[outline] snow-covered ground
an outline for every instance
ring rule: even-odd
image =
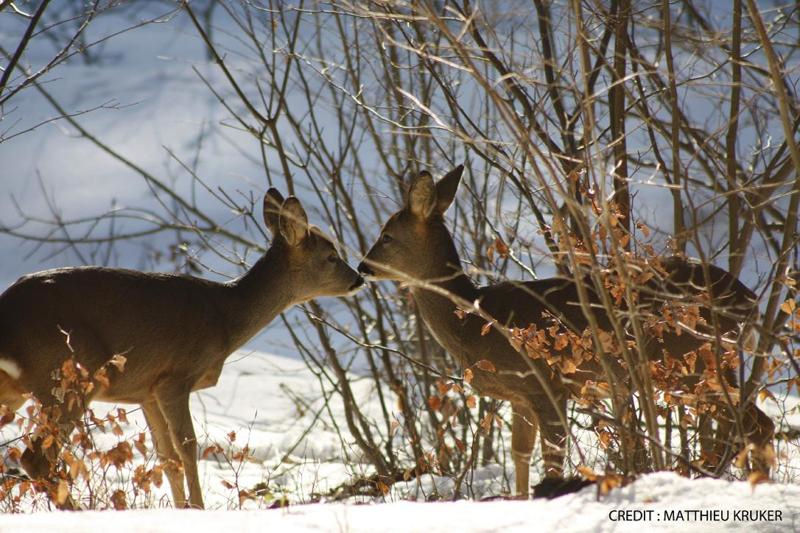
[[[265,511],[185,511],[151,510],[116,513],[89,512],[79,513],[44,513],[0,517],[0,529],[3,533],[41,531],[81,532],[99,528],[118,532],[193,531],[339,531],[415,531],[438,532],[500,531],[507,532],[554,531],[599,532],[649,530],[670,531],[796,531],[800,528],[800,486],[779,484],[751,486],[743,482],[732,483],[718,480],[690,480],[671,473],[661,473],[647,476],[630,485],[598,499],[593,487],[554,500],[420,503],[405,502],[365,505],[325,504],[304,505]]]
[[[250,457],[244,461],[229,461],[230,454],[210,454],[199,463],[207,512],[169,509],[169,492],[166,482],[146,499],[128,499],[135,506],[149,509],[115,512],[48,512],[42,500],[30,502],[31,513],[0,515],[0,531],[86,531],[97,527],[139,532],[190,529],[194,532],[263,530],[286,531],[555,531],[628,531],[642,528],[684,531],[742,530],[755,531],[795,531],[800,529],[800,485],[788,483],[751,484],[708,479],[690,480],[671,473],[652,474],[601,497],[592,485],[575,494],[551,500],[515,501],[476,501],[506,491],[512,472],[499,464],[478,468],[470,480],[475,501],[416,503],[436,491],[443,500],[451,499],[453,480],[429,477],[396,484],[381,502],[356,503],[310,503],[312,494],[323,494],[351,478],[372,472],[347,433],[338,396],[325,401],[318,383],[320,378],[296,360],[255,352],[239,351],[230,358],[217,387],[193,395],[192,409],[202,450],[216,443],[229,451],[248,445]],[[359,403],[371,415],[378,416],[378,406],[371,382],[354,379],[353,388]],[[141,413],[131,409],[123,438],[130,439],[146,429]],[[240,511],[237,488],[251,489],[260,483],[267,488],[267,496],[244,502]],[[777,479],[793,480],[795,453],[783,458]],[[94,431],[97,447],[111,447],[121,437]],[[132,486],[123,473],[110,480],[112,488]],[[15,427],[9,425],[0,432],[0,443],[14,437]],[[268,509],[281,496],[289,500],[288,508]],[[115,406],[97,403],[93,407],[100,416]],[[153,459],[136,454],[133,463],[153,463]],[[230,431],[237,433],[231,444]]]

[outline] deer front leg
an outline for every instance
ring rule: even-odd
[[[26,448],[21,458],[21,465],[31,479],[47,482],[47,491],[50,498],[60,510],[75,510],[79,508],[77,504],[69,494],[64,501],[59,502],[55,492],[55,482],[59,478],[53,475],[53,468],[57,463],[64,443],[68,441],[70,435],[75,427],[75,422],[80,419],[82,411],[77,410],[64,410],[58,422],[57,434],[46,450],[42,446],[44,439],[40,438],[33,439],[30,447]]]
[[[537,425],[532,411],[525,406],[513,405],[512,410],[512,454],[515,470],[515,496],[521,499],[527,499],[529,492],[529,475],[531,455],[535,442],[537,431]]]
[[[175,508],[184,508],[186,504],[184,481],[184,476],[180,466],[182,462],[170,435],[168,424],[155,400],[141,404],[149,428],[159,461],[166,464],[165,472],[169,482]]]
[[[191,507],[200,509],[204,508],[197,466],[197,443],[189,408],[189,399],[190,387],[182,383],[178,384],[163,383],[155,388],[155,395],[158,406],[166,422],[173,445],[182,462],[189,491],[189,503]]]
[[[91,400],[90,396],[78,396],[73,390],[67,391],[65,400],[59,399],[52,395],[52,389],[46,390],[42,387],[33,391],[35,397],[42,401],[40,420],[45,417],[51,422],[55,423],[56,429],[52,440],[43,435],[32,439],[30,446],[26,448],[22,455],[21,460],[22,467],[31,479],[46,482],[48,495],[58,508],[64,510],[74,510],[79,508],[70,495],[60,502],[56,496],[55,488],[58,477],[54,475],[53,468],[58,462],[63,445],[68,442],[71,434],[85,411],[86,407]],[[44,449],[43,444],[48,441],[48,446]]]

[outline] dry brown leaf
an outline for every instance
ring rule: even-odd
[[[763,401],[767,399],[770,399],[777,402],[776,398],[772,392],[765,388],[759,391],[758,396],[761,401]]]
[[[66,481],[62,479],[58,484],[56,496],[56,500],[58,505],[62,505],[66,502],[69,495],[69,487]]]
[[[576,364],[570,359],[562,359],[560,366],[561,372],[565,374],[572,374],[576,372],[578,368]]]
[[[152,470],[152,478],[153,482],[157,487],[161,487],[163,480],[163,469],[161,465],[156,465]]]
[[[141,455],[145,457],[147,456],[147,448],[145,442],[145,434],[142,432],[140,432],[137,437],[134,441],[134,446]]]
[[[734,464],[737,468],[744,469],[747,463],[747,459],[749,451],[751,446],[748,446],[741,450],[737,455],[735,461],[734,459]]]
[[[501,238],[497,237],[494,242],[494,247],[498,254],[503,258],[508,257],[509,253],[509,248]]]
[[[106,388],[110,387],[110,382],[107,375],[106,368],[101,366],[94,374],[94,378],[101,386]]]
[[[754,489],[756,485],[767,482],[770,480],[769,476],[763,472],[752,472],[748,477],[748,481],[753,489]]]
[[[491,426],[494,416],[492,413],[487,413],[484,417],[480,422],[480,426],[484,431],[488,433],[488,432],[491,427]]]
[[[437,396],[430,396],[427,401],[428,405],[432,410],[437,411],[441,408],[442,402],[441,398]]]
[[[560,333],[555,336],[554,349],[559,351],[565,348],[569,345],[569,335],[562,333]]]
[[[590,481],[595,481],[598,476],[591,468],[585,465],[579,465],[577,468],[578,473],[585,478]]]
[[[203,451],[201,455],[201,459],[203,460],[207,459],[210,455],[218,453],[223,453],[223,449],[217,444],[212,444]]]
[[[598,490],[601,495],[605,495],[609,493],[612,489],[620,487],[622,484],[622,477],[617,475],[611,474],[602,477],[600,481]]]
[[[377,485],[377,487],[383,495],[387,495],[389,492],[389,486],[385,483],[382,481],[378,481],[376,485]]]
[[[465,383],[470,384],[472,381],[474,376],[472,371],[469,367],[464,370],[464,376],[463,378]]]
[[[110,364],[117,368],[118,372],[123,372],[124,370],[127,359],[126,357],[120,354],[116,354],[109,360],[109,364]]]
[[[54,444],[55,440],[54,436],[52,435],[47,435],[42,442],[41,447],[41,448],[45,450],[49,448]]]
[[[126,495],[124,491],[119,489],[112,494],[111,499],[114,509],[119,511],[128,509],[126,498]]]
[[[484,359],[477,361],[474,366],[481,370],[492,373],[495,373],[496,371],[495,365],[491,361]]]

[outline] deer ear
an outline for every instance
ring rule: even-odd
[[[439,214],[443,214],[453,202],[464,168],[463,163],[452,170],[436,183],[436,200],[435,211]]]
[[[284,201],[280,211],[279,225],[281,234],[291,246],[296,246],[308,235],[308,222],[306,213],[297,197],[291,196]]]
[[[427,218],[432,212],[436,202],[436,190],[432,176],[426,171],[422,171],[411,181],[408,193],[407,205],[412,213],[423,218]]]
[[[277,236],[279,231],[279,217],[281,206],[284,202],[284,198],[278,190],[274,188],[270,188],[265,195],[263,205],[263,216],[265,224],[273,236]]]

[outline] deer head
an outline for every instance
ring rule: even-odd
[[[276,189],[272,188],[266,194],[264,202],[264,222],[274,237],[273,248],[278,247],[285,263],[283,267],[288,277],[286,286],[293,288],[292,302],[299,303],[323,296],[339,296],[352,294],[362,287],[364,279],[342,259],[332,241],[328,238],[315,226],[309,225],[306,213],[298,199],[293,196],[284,199]]]
[[[423,171],[413,178],[409,186],[404,207],[389,218],[383,227],[379,237],[359,266],[359,271],[373,279],[406,281],[411,280],[429,281],[446,277],[460,271],[458,256],[450,232],[445,226],[443,214],[453,202],[463,171],[463,165],[459,165],[435,184],[430,172]]]

